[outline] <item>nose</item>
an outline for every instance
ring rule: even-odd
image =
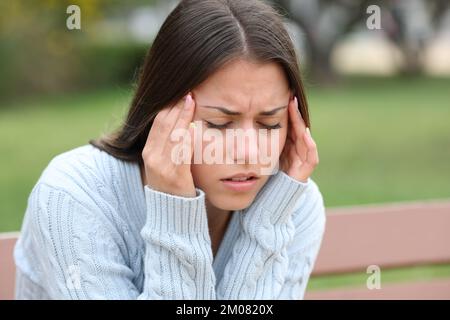
[[[233,130],[234,134],[232,150],[233,157],[234,163],[241,164],[257,164],[258,162],[259,147],[258,134],[257,129],[252,125],[247,126],[243,127]]]

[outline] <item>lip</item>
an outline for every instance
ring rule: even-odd
[[[249,191],[254,188],[256,184],[258,179],[253,179],[251,180],[244,181],[240,181],[222,180],[222,181],[226,187],[234,191],[241,192],[245,192]]]
[[[224,179],[221,179],[225,186],[230,189],[234,191],[241,192],[246,192],[251,190],[255,187],[257,182],[259,178],[255,173],[251,172],[249,173],[239,173]],[[228,179],[235,178],[245,178],[251,178],[250,180],[240,181],[234,181]]]
[[[242,177],[248,178],[253,177],[257,179],[260,177],[255,173],[253,172],[250,172],[246,173],[238,173],[223,179],[220,180],[224,180],[234,178],[244,178]]]

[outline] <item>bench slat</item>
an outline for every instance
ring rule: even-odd
[[[13,250],[19,233],[8,233],[6,234],[0,234],[0,295],[0,300],[9,300],[14,299],[15,273],[15,265],[13,257]]]
[[[312,274],[340,273],[365,270],[368,266],[373,264],[382,267],[391,267],[450,262],[450,201],[383,205],[361,206],[354,207],[327,209],[327,225],[321,249]]]

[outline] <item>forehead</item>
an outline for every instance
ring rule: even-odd
[[[221,106],[242,112],[260,111],[269,107],[276,107],[281,106],[288,101],[290,92],[287,78],[282,68],[278,64],[273,62],[267,63],[256,63],[243,60],[236,60],[227,64],[214,73],[192,92],[194,93],[197,105],[204,105]]]

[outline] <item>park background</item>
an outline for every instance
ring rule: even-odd
[[[320,188],[327,208],[358,205],[450,199],[450,1],[356,1],[287,0],[272,2],[289,18],[286,23],[298,50],[310,106],[313,135],[318,145],[321,161],[313,176]],[[58,154],[84,144],[90,139],[112,130],[120,124],[128,108],[140,65],[160,26],[177,1],[151,0],[121,1],[117,0],[51,1],[4,0],[0,4],[0,232],[19,231],[31,190],[49,161]],[[421,279],[450,278],[450,264],[442,264],[435,266],[422,265],[385,271],[383,281],[411,281]],[[358,284],[366,280],[365,270],[348,275],[312,277],[309,286],[311,290]],[[81,30],[68,30],[66,7],[75,3],[81,10]],[[371,4],[380,7],[381,29],[371,28],[368,20],[372,14],[366,10]]]

